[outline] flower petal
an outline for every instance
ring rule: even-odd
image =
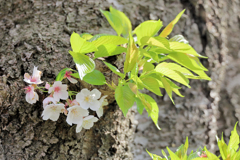
[[[82,128],[82,125],[77,125],[76,129],[76,133],[77,133],[81,132]]]
[[[64,100],[66,100],[68,97],[68,92],[66,91],[62,91],[60,94],[60,98]]]
[[[91,93],[88,89],[84,88],[85,89],[82,89],[80,93],[81,93],[86,96],[91,94]]]
[[[103,107],[101,106],[96,112],[98,117],[100,118],[103,114]]]
[[[78,81],[75,79],[71,77],[67,77],[67,78],[71,83],[76,84]]]
[[[101,92],[99,90],[95,89],[94,88],[91,92],[91,95],[94,100],[96,100],[100,98],[101,94]]]
[[[99,101],[97,100],[92,100],[91,102],[90,109],[94,111],[97,111],[100,107],[101,105]]]

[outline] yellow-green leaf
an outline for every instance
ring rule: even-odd
[[[185,9],[179,13],[175,18],[174,20],[169,23],[161,33],[159,36],[162,37],[167,37],[172,31],[174,27],[174,26],[179,20],[182,15],[185,11]]]
[[[137,36],[138,44],[141,45],[141,38],[147,36],[151,37],[155,35],[160,29],[162,27],[162,23],[159,19],[158,21],[154,20],[149,20],[147,21],[146,21],[142,23],[134,29],[133,34],[134,32]]]
[[[124,72],[126,73],[132,70],[137,62],[139,54],[138,48],[136,46],[131,35],[129,33],[129,42],[127,50],[126,57],[124,64]]]
[[[123,44],[128,42],[126,39],[118,36],[110,35],[102,35],[104,36],[99,36],[99,38],[95,39],[97,40],[91,41],[94,46],[98,47],[102,45],[109,45],[107,44],[118,45]]]
[[[78,53],[88,53],[92,52],[97,51],[97,49],[91,42],[87,42],[86,40],[81,37],[80,36],[80,35],[74,32],[73,32],[70,38],[70,41],[73,52]]]

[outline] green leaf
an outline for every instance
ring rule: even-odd
[[[159,19],[158,21],[154,20],[149,20],[147,21],[146,21],[142,23],[134,29],[133,34],[134,32],[137,36],[138,44],[141,45],[141,38],[147,36],[151,37],[155,35],[160,29],[162,27],[162,23]]]
[[[175,104],[172,98],[172,87],[171,86],[165,78],[166,77],[162,77],[161,80],[163,84],[164,88],[165,89],[173,104]]]
[[[116,32],[117,32],[117,33],[119,37],[122,33],[124,37],[127,37],[128,33],[132,31],[132,28],[131,23],[127,16],[122,12],[117,10],[112,7],[110,7],[110,12],[106,11],[100,10],[104,15],[107,19],[109,23]]]
[[[70,41],[73,52],[78,53],[88,53],[92,52],[97,51],[97,49],[92,43],[88,42],[84,39],[80,37],[80,35],[74,32],[73,32],[70,38]]]
[[[173,21],[169,23],[161,33],[159,36],[162,37],[166,37],[171,33],[173,28],[174,28],[174,26],[179,20],[183,13],[184,13],[185,9],[179,13]]]
[[[132,26],[130,21],[128,17],[122,12],[113,8],[114,7],[110,6],[110,10],[111,14],[115,15],[120,19],[122,28],[122,32],[121,35],[122,33],[124,37],[127,37],[130,31],[131,33],[132,29]]]
[[[190,88],[191,88],[188,83],[189,83],[189,80],[181,73],[177,71],[173,70],[170,69],[165,66],[165,63],[161,63],[157,65],[155,69],[155,71],[172,79]]]
[[[162,158],[162,157],[155,154],[150,153],[148,150],[146,150],[147,152],[153,160],[168,160],[166,158]]]
[[[93,36],[91,34],[87,33],[83,33],[79,35],[86,40],[90,40]]]
[[[150,96],[146,94],[140,94],[138,95],[144,106],[148,113],[148,114],[152,119],[158,129],[161,130],[159,126],[158,125],[158,117],[159,109],[157,104],[154,99]]]
[[[137,111],[140,113],[138,114],[142,114],[144,107],[144,105],[141,100],[137,97],[135,97],[135,101],[137,106]]]
[[[128,85],[123,85],[125,86],[117,86],[116,90],[115,91],[115,98],[117,102],[117,103],[122,111],[125,117],[126,117],[128,110],[133,106],[135,99],[135,95],[132,91]]]
[[[186,44],[178,42],[169,42],[170,46],[170,47],[172,50],[172,52],[176,52],[181,53],[188,54],[202,58],[209,58],[204,56],[203,56],[199,54],[188,44]]]
[[[122,78],[123,78],[126,76],[122,73],[115,67],[109,63],[103,61],[105,64],[106,65],[108,66],[110,70]]]
[[[143,73],[146,72],[148,72],[154,70],[155,66],[151,63],[150,62],[146,62],[143,66]]]
[[[207,150],[206,146],[205,145],[204,150],[206,153],[209,160],[219,160],[219,158],[215,155]]]
[[[83,77],[83,80],[88,83],[94,85],[102,85],[106,84],[105,76],[99,71],[97,70],[93,70],[93,71],[87,74]]]
[[[120,54],[124,52],[126,52],[126,48],[118,46],[112,44],[108,44],[106,45],[100,45],[98,48],[98,52],[97,50],[94,54],[95,58],[104,57],[106,57]]]
[[[124,44],[128,42],[126,39],[118,36],[110,35],[104,35],[100,36],[96,39],[90,42],[95,46],[98,47],[102,45],[109,45],[107,44],[117,45]]]
[[[78,53],[70,51],[69,52],[72,56],[75,63],[76,63],[76,67],[77,67],[80,79],[83,80],[83,77],[88,73],[92,72],[94,70],[95,66],[95,64],[93,60],[87,56],[83,54]]]
[[[142,38],[141,39],[141,44],[144,45],[156,46],[160,48],[157,49],[161,51],[158,52],[162,53],[166,53],[170,52],[169,43],[167,39],[160,37],[150,37],[146,36]]]
[[[182,159],[178,158],[178,156],[174,153],[167,147],[167,149],[172,160],[180,160]]]
[[[76,78],[80,78],[78,73],[73,73],[71,74],[70,75]]]
[[[170,39],[168,40],[171,42],[178,42],[188,44],[190,43],[181,35],[176,35]]]
[[[232,149],[233,150],[236,152],[239,146],[239,136],[236,129],[237,125],[237,123],[236,123],[234,128],[231,132],[230,140],[229,141],[227,150],[229,154],[230,152],[231,154]]]
[[[127,50],[126,57],[124,64],[124,72],[126,73],[132,70],[137,62],[139,54],[138,48],[136,46],[131,35],[129,33],[129,42]]]
[[[200,70],[191,70],[200,76],[197,78],[200,79],[211,80],[211,79],[204,71]],[[193,78],[192,76],[191,78]]]
[[[157,95],[162,96],[161,92],[159,86],[160,88],[159,84],[156,79],[150,76],[147,76],[143,78],[140,77],[141,80],[144,85],[144,87]]]
[[[136,63],[131,72],[130,77],[132,77],[136,75],[137,77],[139,69],[138,67],[138,63]]]
[[[167,56],[167,57],[183,66],[191,70],[202,70],[207,71],[207,69],[200,64],[202,63],[198,60],[197,62],[196,59],[193,59],[192,55],[191,57],[185,54],[179,53],[172,53]],[[194,57],[196,58],[198,57]]]
[[[73,70],[70,68],[65,68],[61,70],[58,74],[55,81],[62,81],[67,70],[68,71]]]
[[[220,141],[218,137],[217,136],[217,141],[220,152],[221,155],[223,159],[226,159],[228,155],[227,153],[227,149],[228,147],[223,138],[223,134],[222,133],[222,138]]]

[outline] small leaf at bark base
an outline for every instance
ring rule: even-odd
[[[239,146],[239,136],[236,129],[237,125],[237,123],[236,123],[234,128],[231,132],[230,140],[229,141],[227,150],[229,154],[230,153],[234,150],[234,151],[238,151],[237,150]]]
[[[98,52],[97,50],[94,54],[95,58],[104,57],[106,57],[120,54],[124,52],[126,52],[126,48],[118,46],[112,44],[108,44],[106,45],[100,45],[98,48]]]
[[[182,15],[184,13],[185,9],[179,13],[173,21],[169,23],[161,33],[159,36],[162,37],[166,37],[171,33],[173,28],[174,28],[174,26],[178,21]]]
[[[62,81],[67,70],[68,71],[73,70],[70,68],[65,68],[61,70],[58,74],[55,81]]]
[[[117,103],[122,111],[125,117],[126,117],[128,110],[133,106],[135,99],[135,95],[129,87],[128,85],[123,85],[125,86],[118,86],[115,91],[115,98],[117,102]]]
[[[76,78],[80,78],[78,73],[73,73],[71,74],[70,75]]]
[[[151,96],[144,94],[139,94],[139,97],[142,102],[142,103],[147,111],[149,116],[150,116],[158,129],[161,130],[159,126],[158,125],[158,116],[159,110],[158,106],[156,102]]]
[[[96,39],[93,41],[91,41],[93,39],[90,39],[91,42],[94,46],[98,47],[102,45],[109,45],[107,44],[118,45],[123,44],[128,42],[126,39],[118,36],[110,35],[103,35],[101,36],[100,36]]]
[[[126,57],[124,64],[124,72],[126,73],[132,70],[137,62],[139,54],[138,48],[136,46],[130,33],[129,35],[129,42],[127,50]]]
[[[83,80],[83,77],[88,73],[92,72],[94,70],[95,66],[95,64],[93,60],[87,56],[83,54],[78,53],[70,51],[69,52],[72,56],[75,63],[76,63],[76,67],[77,67],[80,79]]]
[[[122,78],[126,77],[125,76],[124,74],[120,72],[117,68],[109,63],[105,62],[104,62],[109,68],[112,72],[116,74]]]
[[[167,149],[172,160],[182,160],[180,158],[167,147]]]
[[[204,150],[206,153],[209,160],[220,160],[217,156],[207,150],[206,146],[205,145]]]
[[[83,77],[83,80],[88,83],[94,85],[102,85],[106,84],[106,81],[104,76],[101,72],[97,70],[93,70],[93,71],[87,74]]]

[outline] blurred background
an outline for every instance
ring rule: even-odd
[[[45,130],[52,130],[39,135],[36,132],[35,127],[42,127],[40,121],[40,111],[33,109],[24,102],[24,91],[20,88],[24,88],[23,76],[25,72],[31,73],[34,65],[39,66],[45,80],[53,80],[60,69],[67,67],[75,67],[71,57],[67,52],[70,48],[69,37],[73,31],[80,33],[87,32],[93,34],[105,33],[116,34],[99,10],[108,10],[110,5],[124,12],[130,19],[134,28],[146,20],[162,20],[165,27],[181,10],[186,9],[185,13],[175,26],[170,36],[180,34],[185,37],[197,52],[210,58],[201,60],[204,66],[210,70],[206,73],[212,78],[212,81],[198,80],[191,80],[190,84],[192,88],[182,87],[181,93],[186,97],[182,98],[174,95],[175,106],[166,94],[162,97],[149,93],[159,104],[159,125],[162,130],[158,131],[151,119],[145,111],[142,115],[136,114],[131,133],[136,133],[129,140],[130,150],[135,160],[150,159],[145,149],[153,153],[161,155],[161,150],[168,146],[174,150],[184,142],[187,135],[189,140],[189,150],[196,150],[199,146],[203,147],[206,145],[209,151],[217,152],[216,134],[220,137],[222,133],[227,142],[234,125],[240,117],[240,0],[133,0],[48,0],[16,0],[12,1],[0,0],[0,106],[1,119],[0,140],[0,159],[22,158],[31,159],[35,156],[39,156],[43,159],[52,159],[48,157],[60,157],[53,150],[57,148],[64,149],[59,140],[51,138],[51,142],[43,137],[53,135],[55,128],[45,127]],[[72,147],[68,147],[64,153],[75,154],[76,150],[70,151]],[[42,152],[35,152],[31,146],[37,147]],[[71,137],[71,133],[65,134]],[[75,139],[80,138],[76,135]]]

